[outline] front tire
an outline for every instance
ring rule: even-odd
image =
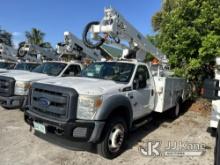
[[[120,117],[112,117],[107,123],[104,134],[103,139],[97,146],[97,148],[98,154],[99,154],[104,157],[110,159],[112,159],[116,157],[121,154],[123,150],[124,144],[127,134],[127,126],[124,119]]]

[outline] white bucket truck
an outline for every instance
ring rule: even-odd
[[[19,51],[18,51],[14,48],[3,43],[0,43],[0,60],[1,58],[0,65],[0,73],[13,72],[20,73],[24,73],[20,71],[30,71],[37,66],[38,66],[40,61],[33,57],[31,59],[29,54],[22,57],[19,57]]]
[[[55,61],[51,61],[45,62],[35,68],[30,72],[25,73],[23,72],[18,73],[18,72],[5,73],[0,75],[0,103],[2,107],[7,108],[18,108],[25,109],[25,101],[27,97],[30,88],[33,82],[44,79],[47,79],[55,77],[60,77],[75,76],[79,74],[83,66],[80,60],[70,61],[57,61],[58,58],[54,53],[52,57],[50,53],[45,53],[43,48],[42,51],[38,52],[38,47],[32,46],[28,44],[24,46],[24,53],[29,55],[28,50],[37,52],[42,56],[47,59],[52,60],[54,56]],[[99,59],[99,51],[89,49],[84,45],[82,41],[81,41],[69,32],[64,32],[64,43],[58,44],[57,48],[61,58],[62,58],[67,54],[73,56],[80,56],[81,54],[86,55],[93,60]],[[22,57],[24,58],[26,56],[26,55]],[[34,49],[37,48],[37,50]]]
[[[95,62],[82,71],[80,77],[56,78],[48,80],[43,80],[32,84],[31,90],[28,101],[28,109],[25,113],[25,121],[37,131],[45,134],[49,133],[53,133],[62,138],[75,141],[89,142],[97,144],[97,149],[99,154],[107,158],[113,158],[119,155],[122,151],[126,136],[128,131],[147,123],[152,112],[163,112],[175,107],[171,114],[176,118],[180,113],[181,104],[186,98],[186,83],[185,79],[174,77],[167,77],[165,73],[152,76],[151,71],[146,63],[142,62],[147,52],[153,54],[161,63],[166,60],[166,56],[156,48],[115,10],[111,8],[107,8],[104,12],[104,19],[100,22],[92,22],[87,25],[83,34],[84,43],[90,48],[99,48],[103,43],[116,45],[124,50],[121,59],[114,61],[109,61]],[[93,38],[89,41],[88,33],[92,33]],[[122,44],[127,41],[129,45]]]

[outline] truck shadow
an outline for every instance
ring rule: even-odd
[[[154,119],[149,123],[129,133],[129,136],[126,142],[125,149],[125,150],[130,149],[137,144],[142,141],[142,139],[155,130],[163,123],[165,122],[169,122],[171,123],[176,119],[170,119],[169,115],[169,111],[166,112],[162,114],[160,114],[153,115],[154,117]],[[97,147],[93,144],[82,142],[75,142],[68,140],[63,139],[56,135],[48,133],[47,135],[42,134],[37,132],[33,133],[38,137],[48,142],[66,149],[76,151],[86,151],[92,153],[97,153],[96,148]],[[188,101],[183,104],[182,111],[182,115],[186,112],[193,102],[192,101]]]
[[[130,149],[137,144],[142,141],[142,139],[152,132],[157,129],[165,122],[171,123],[175,121],[177,119],[172,119],[170,116],[170,111],[174,109],[171,109],[163,113],[155,113],[153,116],[153,120],[149,123],[148,123],[133,131],[129,134],[129,137],[126,144],[126,148],[129,149]],[[185,114],[191,105],[192,105],[193,101],[186,101],[186,102],[182,104],[182,108],[181,112],[180,117]],[[159,136],[158,138],[160,138]]]
[[[34,135],[44,140],[57,146],[59,146],[66,149],[76,151],[87,151],[92,153],[96,153],[96,149],[95,145],[89,143],[81,142],[76,142],[64,139],[54,134],[48,133],[46,134],[48,135],[45,135],[41,133],[35,131]]]

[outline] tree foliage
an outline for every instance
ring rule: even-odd
[[[213,72],[212,66],[213,66],[214,57],[220,56],[220,0],[164,0],[161,10],[156,13],[152,18],[152,23],[153,27],[156,32],[156,36],[157,44],[168,57],[171,67],[175,70],[176,75],[184,76],[191,80],[198,82],[206,77],[211,75]]]
[[[6,30],[1,29],[1,26],[0,29],[0,42],[1,42],[7,45],[12,46],[13,46],[12,38],[12,34],[11,33],[6,31]]]
[[[40,30],[36,28],[32,28],[31,31],[26,31],[25,34],[26,37],[28,42],[32,44],[40,45],[44,43],[44,39],[45,33],[44,33]]]
[[[47,42],[45,42],[39,45],[42,47],[47,48],[52,48],[52,47],[51,43]]]
[[[52,46],[49,42],[45,42],[44,39],[45,33],[40,30],[36,28],[32,28],[31,31],[26,31],[25,34],[26,38],[29,43],[39,45],[40,47],[47,48],[52,48]]]
[[[155,47],[157,44],[156,36],[147,35],[146,38],[147,40],[151,42]],[[145,58],[144,62],[145,61],[146,62],[151,62],[154,58],[154,57],[151,53],[147,52]]]

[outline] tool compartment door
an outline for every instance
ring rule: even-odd
[[[157,77],[155,78],[156,90],[156,106],[155,111],[158,112],[163,112],[171,108],[176,106],[176,102],[178,97],[180,96],[181,98],[183,95],[183,93],[186,87],[186,83],[185,79],[173,77]]]

